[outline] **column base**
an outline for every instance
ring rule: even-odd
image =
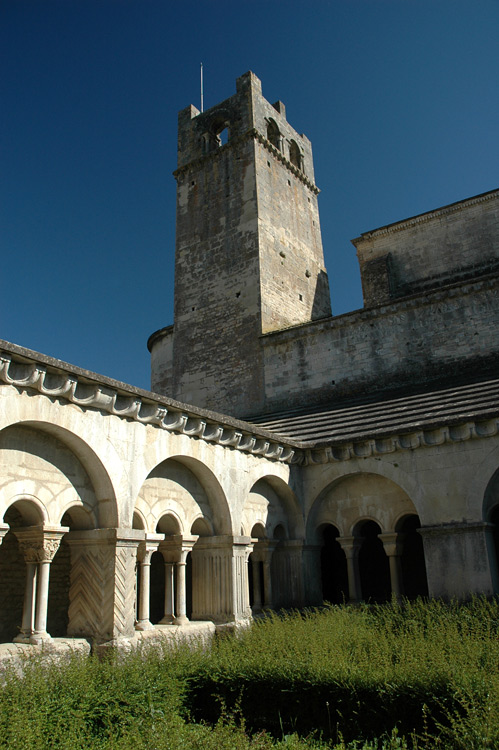
[[[31,642],[31,636],[32,636],[31,632],[27,633],[25,632],[21,632],[13,638],[13,642],[17,643],[21,643],[28,644]]]
[[[165,615],[159,622],[158,624],[166,625],[174,623],[175,619],[173,615]]]
[[[29,639],[29,643],[32,644],[37,645],[47,641],[51,641],[51,636],[45,631],[41,632],[33,632]]]
[[[154,627],[152,623],[148,620],[141,620],[137,622],[135,626],[135,630],[140,631],[152,630]]]
[[[185,625],[189,623],[190,622],[186,615],[181,615],[174,618],[173,623],[176,625]]]

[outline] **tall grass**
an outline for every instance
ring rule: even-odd
[[[26,661],[23,677],[8,673],[0,693],[0,747],[38,750],[92,748],[105,750],[186,748],[250,750],[318,748],[333,747],[342,750],[434,750],[480,750],[499,747],[499,602],[475,599],[465,606],[434,601],[357,607],[331,607],[323,610],[269,617],[232,636],[217,639],[210,648],[165,647],[102,660],[75,656],[65,665],[43,664],[37,659]]]

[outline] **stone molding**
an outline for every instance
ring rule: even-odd
[[[472,439],[492,437],[499,433],[499,418],[494,417],[486,420],[481,419],[447,426],[434,427],[397,434],[392,434],[372,439],[344,442],[321,448],[308,448],[303,451],[296,452],[292,462],[304,465],[310,465],[343,462],[350,459],[380,456],[401,451],[452,443],[458,443]]]
[[[50,398],[61,399],[84,409],[93,408],[124,419],[136,421],[169,431],[197,438],[225,447],[232,448],[268,459],[286,463],[290,463],[295,451],[292,441],[280,441],[265,431],[256,429],[253,433],[242,430],[234,426],[220,422],[210,421],[177,406],[173,406],[164,401],[156,401],[142,398],[139,394],[125,392],[98,382],[89,382],[80,378],[77,374],[65,372],[62,368],[57,368],[55,372],[50,372],[47,366],[35,361],[28,362],[0,349],[0,382],[22,389],[30,389]],[[21,378],[10,372],[11,364],[18,364],[28,370]],[[55,374],[61,381],[59,385],[46,384],[46,380],[53,379]]]
[[[31,389],[49,398],[55,398],[70,402],[84,409],[93,408],[124,419],[133,420],[165,430],[284,463],[299,465],[311,465],[342,462],[353,459],[387,455],[397,452],[496,436],[499,431],[499,416],[473,419],[449,425],[430,425],[421,429],[398,433],[392,432],[358,440],[340,441],[333,445],[305,447],[300,441],[284,438],[255,426],[254,433],[249,432],[253,425],[228,418],[225,424],[222,416],[214,413],[206,418],[188,411],[188,407],[177,402],[173,406],[166,400],[144,398],[138,393],[126,391],[99,381],[88,382],[76,373],[70,373],[54,365],[53,369],[37,361],[26,361],[26,356],[18,357],[0,348],[0,381],[21,390]],[[10,373],[12,363],[20,365],[28,371],[22,378]],[[61,384],[56,387],[47,385],[45,381],[55,376],[61,379]],[[221,417],[219,422],[210,420],[211,415]],[[86,395],[80,396],[77,389],[81,387]]]
[[[199,158],[181,166],[173,172],[174,177],[177,178],[192,169],[197,169],[204,163],[217,157],[220,153],[237,144],[253,139],[260,143],[281,162],[288,170],[311,190],[316,196],[320,192],[319,188],[312,182],[307,177],[305,173],[290,162],[281,151],[277,148],[262,134],[256,128],[252,128],[240,135],[232,138],[227,143]]]
[[[357,245],[357,243],[377,237],[394,233],[421,224],[426,223],[436,218],[447,216],[464,208],[493,200],[499,199],[499,190],[494,190],[468,199],[444,206],[438,209],[411,217],[402,221],[387,225],[362,234],[359,237],[352,240],[352,244]]]
[[[465,534],[471,532],[483,532],[491,529],[493,525],[484,521],[473,522],[460,522],[431,526],[421,527],[416,531],[424,537],[436,537],[460,534]]]

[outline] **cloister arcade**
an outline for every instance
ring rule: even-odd
[[[449,541],[468,539],[460,529],[435,537],[435,496],[433,483],[421,488],[393,463],[346,462],[303,469],[183,434],[167,433],[152,426],[52,402],[52,422],[33,418],[38,407],[29,395],[17,394],[24,408],[23,417],[0,428],[0,626],[0,642],[41,643],[51,638],[80,637],[105,642],[202,620],[218,624],[240,622],[269,610],[332,603],[386,600],[391,597],[438,594],[435,560],[449,554]],[[475,498],[471,484],[462,483],[462,505],[474,520],[464,526],[480,541],[483,528],[484,547],[474,546],[475,557],[498,591],[499,525],[499,473],[493,452],[481,461],[481,489]]]
[[[392,595],[413,597],[428,594],[422,537],[416,532],[421,525],[415,506],[401,487],[385,477],[366,472],[347,475],[326,486],[313,505],[309,516],[308,533],[311,546],[320,549],[320,561],[316,559],[316,569],[320,567],[321,588],[316,587],[316,601],[324,600],[334,603],[368,601],[387,601]],[[316,572],[315,579],[320,580]]]

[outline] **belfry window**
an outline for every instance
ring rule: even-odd
[[[267,138],[270,143],[275,147],[281,151],[281,136],[278,127],[276,123],[273,119],[269,119],[267,126]]]
[[[302,164],[302,156],[298,145],[293,139],[290,143],[289,155],[289,159],[292,164],[296,167],[301,170],[303,169]]]

